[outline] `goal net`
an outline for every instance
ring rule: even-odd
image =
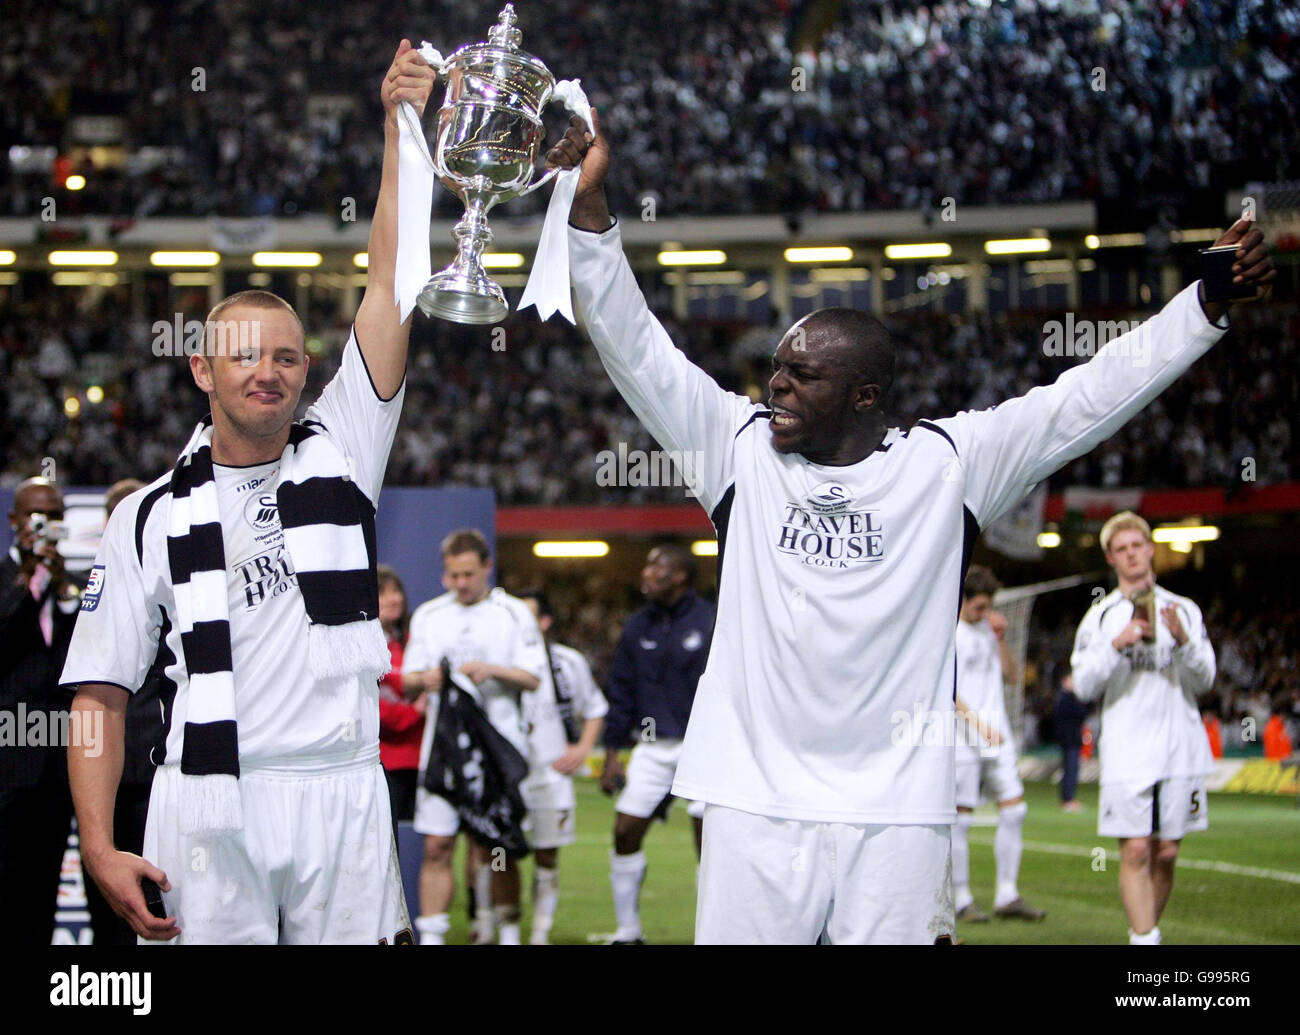
[[[1018,750],[1024,746],[1024,712],[1025,664],[1027,655],[1029,622],[1034,604],[1041,595],[1067,589],[1098,579],[1097,571],[1016,587],[1002,588],[993,597],[993,605],[1008,620],[1004,637],[1016,666],[1016,682],[1004,684],[1004,699]]]

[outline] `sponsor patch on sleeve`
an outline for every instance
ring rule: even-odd
[[[95,565],[91,569],[86,587],[82,594],[80,611],[95,611],[99,604],[105,580],[105,565]]]

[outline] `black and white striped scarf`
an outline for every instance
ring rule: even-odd
[[[225,556],[217,488],[211,456],[212,424],[210,414],[198,425],[172,473],[167,534],[168,559],[189,690],[181,756],[183,833],[241,829],[238,742]],[[390,657],[378,618],[374,507],[351,477],[348,460],[323,433],[319,421],[295,421],[280,461],[280,478],[276,494],[284,541],[309,618],[310,677],[321,681],[363,675],[376,680],[389,669]]]

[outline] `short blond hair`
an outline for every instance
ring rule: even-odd
[[[228,296],[217,303],[210,311],[205,319],[204,334],[204,354],[210,356],[218,354],[221,350],[216,347],[219,339],[218,326],[224,322],[220,319],[226,310],[239,306],[256,309],[269,310],[280,310],[288,313],[294,319],[305,348],[305,329],[299,316],[293,306],[286,300],[271,292],[258,289],[248,289]],[[247,339],[236,337],[236,341],[246,345]]]
[[[1108,553],[1111,540],[1116,532],[1126,530],[1134,530],[1140,532],[1149,543],[1153,540],[1150,526],[1146,520],[1132,511],[1124,511],[1114,515],[1105,522],[1100,531],[1099,538],[1101,546],[1104,552]]]

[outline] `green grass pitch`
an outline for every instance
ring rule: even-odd
[[[1166,944],[1282,944],[1300,942],[1300,809],[1291,797],[1212,793],[1209,803],[1210,830],[1189,835],[1184,841],[1172,897],[1159,926]],[[1080,786],[1083,813],[1060,813],[1055,786],[1039,783],[1026,785],[1028,811],[1019,887],[1025,899],[1048,912],[1043,923],[992,920],[987,924],[959,925],[958,934],[966,944],[1124,944],[1128,929],[1118,899],[1117,842],[1096,835],[1097,785]],[[608,872],[614,802],[601,794],[595,780],[577,780],[577,843],[560,852],[560,902],[551,936],[552,944],[590,944],[615,930]],[[648,869],[642,896],[642,917],[647,939],[652,944],[691,943],[693,934],[696,866],[689,818],[682,803],[675,803],[667,824],[654,823],[645,841]],[[995,809],[981,807],[970,835],[972,890],[980,907],[991,914],[995,878],[993,848]],[[458,885],[449,944],[464,944],[467,931],[461,838],[456,863]],[[530,930],[532,857],[523,862],[525,941]],[[1105,848],[1104,871],[1098,848]]]

